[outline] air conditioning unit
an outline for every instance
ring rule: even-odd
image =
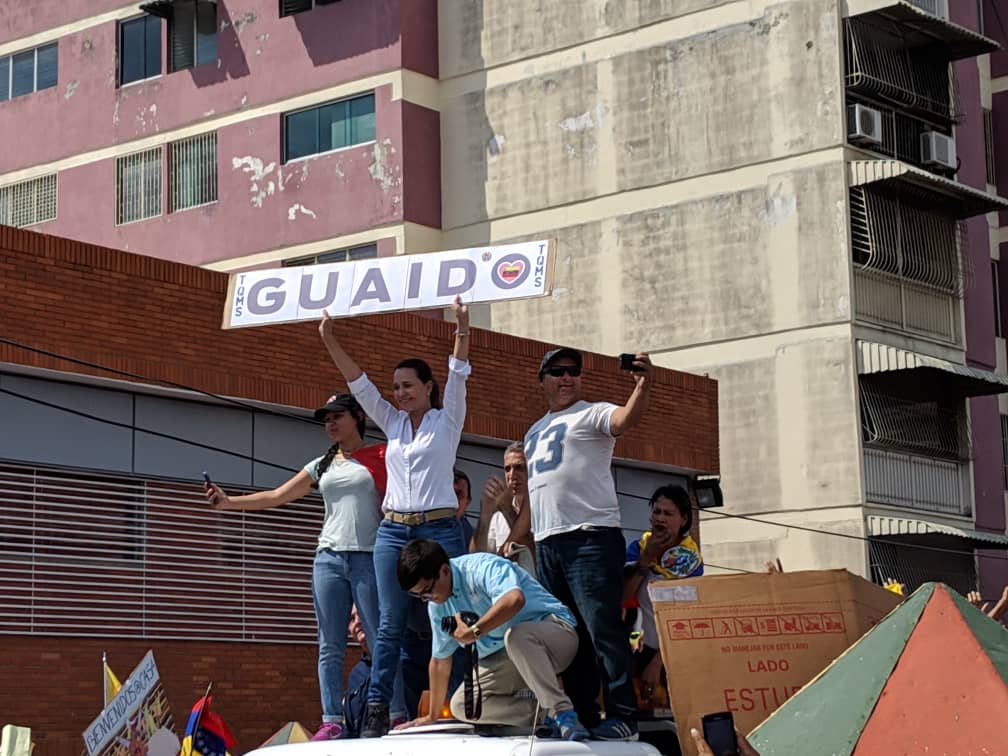
[[[880,111],[860,104],[852,104],[847,106],[847,124],[848,140],[854,144],[877,145],[882,145],[882,116]]]
[[[948,21],[948,11],[947,0],[909,0],[910,4],[932,15]]]
[[[921,161],[924,166],[933,167],[941,167],[955,170],[957,166],[956,150],[953,138],[937,132],[932,131],[921,134]]]

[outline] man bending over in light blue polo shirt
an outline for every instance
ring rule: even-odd
[[[424,538],[408,542],[399,555],[397,578],[402,589],[428,603],[434,646],[429,671],[431,702],[445,701],[452,664],[452,654],[457,648],[475,643],[479,658],[475,684],[482,697],[482,710],[467,718],[465,708],[465,684],[458,687],[450,702],[452,713],[458,719],[478,724],[534,726],[536,702],[516,693],[530,689],[544,712],[552,714],[562,737],[569,740],[587,740],[590,734],[580,723],[558,677],[574,658],[578,644],[573,614],[531,575],[508,560],[490,553],[471,553],[450,559],[439,543]],[[432,703],[430,714],[407,723],[406,727],[436,722],[438,703]],[[443,619],[454,617],[456,627],[451,635],[443,629]],[[469,625],[461,614],[470,613],[478,618]]]

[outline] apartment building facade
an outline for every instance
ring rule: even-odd
[[[995,293],[1003,290],[999,261],[1005,188],[998,192],[1008,81],[1000,19],[1008,10],[995,0],[738,0],[541,2],[534,0],[400,0],[160,2],[142,5],[78,2],[8,11],[10,39],[0,40],[0,55],[20,62],[19,91],[26,90],[29,51],[36,90],[0,103],[0,130],[32,128],[21,149],[0,158],[0,193],[26,181],[57,198],[48,215],[24,210],[39,230],[226,270],[296,261],[427,251],[551,236],[559,242],[553,297],[484,307],[477,318],[496,330],[612,354],[646,348],[660,365],[707,373],[719,381],[723,509],[704,518],[704,548],[711,563],[750,570],[779,555],[790,569],[843,566],[874,578],[914,583],[934,578],[991,593],[1008,579],[1005,524],[1005,350]]]

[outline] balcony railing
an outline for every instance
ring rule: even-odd
[[[864,461],[866,496],[868,502],[949,515],[969,516],[972,512],[969,490],[969,462],[940,459],[912,453],[868,447],[864,451]]]
[[[866,186],[857,186],[850,189],[852,249],[855,285],[855,312],[857,319],[960,346],[962,340],[960,300],[972,277],[959,252],[965,240],[966,226],[949,215],[919,206],[913,198]]]

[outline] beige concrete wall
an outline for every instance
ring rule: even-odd
[[[657,363],[709,374],[719,382],[719,419],[722,484],[728,513],[751,515],[760,520],[788,523],[864,536],[864,519],[861,510],[859,428],[852,358],[852,338],[849,326],[832,326],[809,332],[767,337],[742,345],[737,344],[656,355]],[[711,515],[703,520],[704,553],[713,563],[758,570],[766,559],[778,556],[793,569],[845,566],[863,572],[864,542]]]
[[[443,79],[576,45],[650,24],[732,4],[722,0],[569,0],[439,0],[440,71]]]
[[[850,320],[850,268],[843,208],[847,185],[842,161],[836,160],[748,178],[757,185],[676,202],[678,192],[655,193],[652,200],[668,197],[673,203],[631,211],[638,202],[610,202],[610,209],[626,211],[568,227],[532,229],[528,236],[556,237],[558,253],[553,298],[496,304],[491,310],[494,329],[615,354],[633,348],[659,351],[817,325]]]
[[[558,255],[552,298],[492,305],[490,316],[493,329],[607,353],[647,348],[659,364],[709,375],[718,379],[724,511],[863,536],[858,418],[853,357],[839,4],[833,0],[558,2],[481,0],[440,21],[444,244],[451,247],[555,236]],[[863,575],[866,565],[864,542],[711,515],[703,520],[704,557],[727,567],[760,570],[765,559],[780,556],[789,569],[845,566]]]
[[[755,1],[731,3],[649,3],[645,19],[675,18],[608,37],[609,26],[598,26],[599,3],[516,3],[522,6],[542,6],[535,19],[484,27],[482,43],[492,51],[519,45],[514,39],[504,44],[497,37],[528,39],[527,50],[544,53],[536,58],[442,81],[443,225],[450,229],[641,187],[680,180],[838,145],[843,136],[839,17],[836,0],[800,0],[772,3]],[[452,66],[453,39],[468,38],[464,12],[442,19],[443,78],[462,66]],[[646,4],[629,2],[620,22],[629,25]],[[545,53],[553,47],[593,39],[579,47]],[[571,17],[553,22],[549,16],[562,7]],[[500,52],[483,61],[490,66],[512,54]],[[506,3],[487,0],[481,6],[493,5],[500,16]],[[717,6],[711,11],[682,15],[700,6]]]

